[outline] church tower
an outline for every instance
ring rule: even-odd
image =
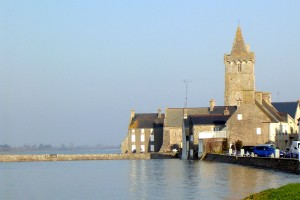
[[[250,52],[250,48],[245,45],[240,26],[238,26],[235,37],[231,52],[231,54],[224,54],[225,74],[225,106],[239,106],[241,102],[254,102],[255,96],[254,94],[255,90],[255,78],[254,71],[255,57],[254,52]]]

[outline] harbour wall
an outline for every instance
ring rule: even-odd
[[[299,174],[300,174],[299,165],[299,160],[295,159],[285,158],[273,158],[253,157],[244,157],[234,156],[215,154],[207,154],[202,160],[209,161],[223,162],[226,163],[237,164],[247,166],[257,167],[260,168],[276,170],[284,172]]]
[[[21,162],[42,161],[66,161],[87,160],[139,160],[160,159],[170,159],[175,158],[175,154],[171,153],[140,153],[138,154],[30,154],[22,155],[24,154],[6,155],[0,155],[0,162]]]

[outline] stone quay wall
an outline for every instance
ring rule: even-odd
[[[299,174],[300,174],[299,164],[299,160],[295,159],[285,158],[272,158],[252,157],[242,157],[225,155],[217,154],[207,154],[203,160],[208,161],[224,162],[225,163],[237,164],[247,166],[251,166],[260,168],[276,170],[284,172]]]
[[[42,161],[66,161],[87,160],[139,160],[160,159],[166,159],[175,158],[175,155],[171,153],[170,154],[166,153],[140,153],[138,154],[30,154],[24,155],[20,154],[10,155],[0,155],[0,162],[21,162]]]

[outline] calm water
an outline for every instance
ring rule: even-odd
[[[0,163],[0,199],[48,200],[105,199],[131,199],[135,200],[152,199],[239,199],[253,193],[272,187],[278,187],[285,184],[293,182],[300,182],[300,176],[296,175],[277,172],[221,163],[213,163],[202,161],[160,160],[122,160],[118,161],[77,161],[55,162],[31,162],[9,163]]]

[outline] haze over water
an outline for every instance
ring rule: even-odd
[[[91,199],[198,199],[240,199],[250,194],[269,188],[279,187],[288,183],[295,182],[300,182],[300,176],[292,174],[278,172],[222,163],[216,163],[201,161],[186,161],[174,159],[175,160],[133,160],[111,161],[80,161],[58,162],[31,162],[9,163],[0,163],[0,199],[19,199],[42,200]]]

